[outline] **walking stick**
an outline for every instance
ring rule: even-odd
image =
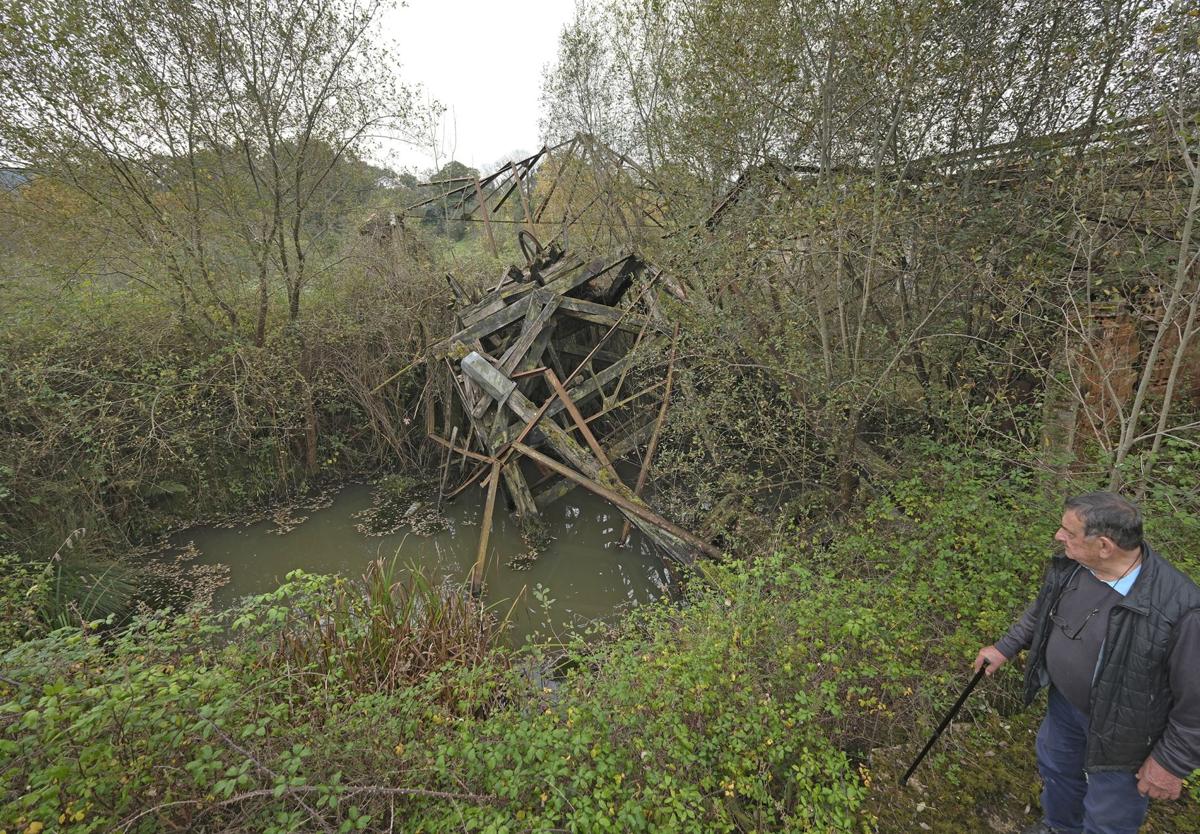
[[[943,720],[931,738],[900,780],[900,785],[905,786],[913,773],[949,724],[956,716],[967,698],[983,676],[989,664],[986,659]]]

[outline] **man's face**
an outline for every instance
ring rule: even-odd
[[[1097,568],[1102,562],[1103,536],[1085,536],[1084,531],[1084,522],[1075,511],[1069,510],[1062,515],[1061,525],[1053,538],[1063,545],[1067,557],[1089,568]]]

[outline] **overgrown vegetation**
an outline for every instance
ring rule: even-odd
[[[363,587],[304,575],[232,613],[148,620],[108,640],[69,628],[4,654],[4,816],[18,826],[75,818],[68,830],[160,830],[165,824],[207,829],[497,831],[566,829],[628,831],[874,831],[916,830],[924,820],[940,831],[962,830],[964,816],[1019,823],[1034,789],[1017,749],[1001,760],[973,759],[981,749],[1028,745],[1029,716],[1014,715],[1020,676],[1010,671],[984,688],[970,706],[971,740],[953,734],[918,778],[927,792],[897,792],[893,780],[960,687],[976,647],[1003,629],[1037,582],[1058,505],[1026,473],[973,454],[948,454],[934,460],[922,476],[899,481],[826,542],[796,537],[787,548],[760,558],[709,565],[691,584],[686,606],[663,604],[643,612],[604,642],[578,643],[553,659],[535,652],[515,667],[491,646],[492,618],[425,586],[391,587],[379,571]],[[1198,571],[1195,524],[1152,515],[1151,537],[1187,570]],[[1149,832],[1192,830],[1200,815],[1195,796],[1179,807],[1156,806]],[[559,676],[543,676],[552,660]]]
[[[423,437],[438,378],[418,366],[424,347],[451,328],[446,269],[469,291],[494,283],[515,243],[491,244],[436,202],[407,226],[391,217],[414,181],[369,163],[374,128],[414,133],[430,116],[395,78],[371,31],[382,4],[0,3],[0,91],[17,104],[0,113],[0,148],[10,163],[0,200],[0,831],[242,830],[1012,832],[1037,814],[1031,713],[1019,710],[1016,669],[986,683],[907,792],[893,783],[962,684],[975,650],[1000,634],[1034,591],[1064,493],[1118,487],[1142,501],[1152,542],[1191,576],[1200,577],[1200,288],[1196,12],[1184,3],[949,3],[607,2],[580,8],[544,90],[548,139],[586,130],[590,156],[551,161],[529,190],[577,222],[571,246],[582,255],[635,246],[688,296],[662,303],[681,326],[673,399],[653,484],[657,506],[727,550],[686,579],[685,600],[645,609],[612,631],[563,646],[503,647],[504,617],[454,590],[376,568],[363,581],[301,575],[232,612],[167,611],[116,627],[139,584],[134,545],[180,522],[260,505],[342,477],[393,470],[389,500],[400,506],[434,454]],[[1200,785],[1180,804],[1154,804],[1147,832],[1200,831]],[[602,141],[639,164],[643,184],[591,167]],[[634,192],[650,182],[657,190],[651,235]],[[474,174],[454,161],[439,176]]]

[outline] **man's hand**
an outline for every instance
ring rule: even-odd
[[[993,645],[981,648],[973,664],[973,670],[977,672],[985,662],[988,664],[986,671],[986,675],[990,677],[1002,666],[1007,662],[1008,658],[1004,655]]]
[[[1160,765],[1151,755],[1146,760],[1136,774],[1138,781],[1137,788],[1139,793],[1152,799],[1163,800],[1161,799],[1174,800],[1181,796],[1182,780]]]

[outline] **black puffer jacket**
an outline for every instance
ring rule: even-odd
[[[1173,705],[1169,683],[1167,660],[1172,644],[1175,624],[1189,612],[1200,608],[1200,588],[1145,544],[1141,572],[1128,595],[1112,608],[1091,695],[1090,719],[1085,764],[1087,771],[1135,770],[1141,766],[1164,731]],[[1036,621],[1026,669],[1025,698],[1028,705],[1050,680],[1045,661],[1045,650],[1051,629],[1049,614],[1078,563],[1058,555],[1052,561],[1035,605]]]

